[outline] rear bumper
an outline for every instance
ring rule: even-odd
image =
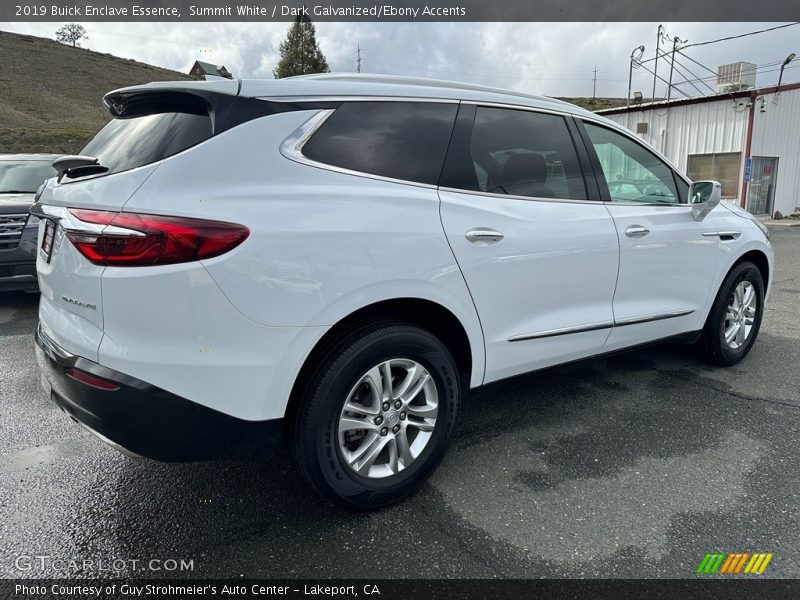
[[[164,461],[191,461],[241,457],[261,458],[270,455],[281,436],[282,423],[280,419],[264,421],[245,421],[206,407],[81,357],[70,354],[46,336],[39,327],[35,335],[37,359],[41,369],[45,388],[54,402],[72,418],[111,445],[126,453]],[[75,369],[112,383],[118,388],[113,390],[101,389],[67,376],[67,369]]]

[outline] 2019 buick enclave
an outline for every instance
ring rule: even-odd
[[[278,80],[156,83],[113,91],[104,100],[113,120],[76,156],[60,161],[59,176],[42,190],[32,211],[40,217],[38,271],[42,293],[37,341],[48,393],[67,413],[105,439],[129,452],[168,461],[258,453],[281,434],[287,439],[302,473],[326,499],[354,508],[382,507],[415,491],[443,458],[466,390],[510,376],[663,339],[699,340],[712,364],[730,365],[745,357],[757,335],[772,274],[773,254],[766,229],[740,208],[721,201],[717,182],[690,182],[662,156],[615,123],[562,101],[467,85],[383,76],[321,75]]]

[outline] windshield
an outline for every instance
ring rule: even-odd
[[[0,161],[0,193],[36,193],[40,185],[47,179],[56,175],[55,170],[48,161]]]

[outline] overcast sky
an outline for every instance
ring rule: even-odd
[[[646,45],[645,58],[653,56],[658,23],[382,23],[316,23],[318,39],[333,71],[355,71],[356,45],[362,46],[363,72],[421,76],[470,82],[554,96],[592,96],[593,68],[597,68],[597,96],[625,97],[630,53],[637,45]],[[84,23],[90,39],[82,41],[86,48],[186,72],[196,58],[225,66],[237,77],[270,78],[278,57],[278,47],[290,24],[285,23]],[[776,84],[780,62],[791,52],[800,53],[800,25],[748,37],[686,49],[686,55],[714,70],[719,64],[744,60],[759,64],[758,85]],[[666,34],[696,43],[771,27],[780,23],[665,23]],[[0,29],[53,38],[57,23],[0,23]],[[650,97],[654,77],[640,68],[634,71],[633,90]],[[688,78],[712,78],[707,82],[714,86],[713,74],[685,58],[678,59],[695,74]],[[787,67],[783,81],[800,81],[800,58]],[[658,73],[668,78],[668,66],[662,61]],[[691,85],[681,86],[690,95],[700,94]],[[657,95],[663,95],[667,86],[659,81]],[[710,90],[701,83],[695,84],[706,94]]]

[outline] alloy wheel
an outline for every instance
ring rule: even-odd
[[[758,301],[755,287],[750,281],[744,280],[739,283],[731,294],[723,322],[723,339],[728,346],[733,349],[738,349],[744,345],[751,333],[755,321]]]
[[[383,478],[396,474],[409,467],[420,455],[428,444],[435,428],[438,414],[438,394],[435,382],[426,368],[412,359],[398,358],[385,361],[375,366],[361,376],[346,398],[340,416],[337,430],[340,451],[346,464],[358,475],[369,478]]]

